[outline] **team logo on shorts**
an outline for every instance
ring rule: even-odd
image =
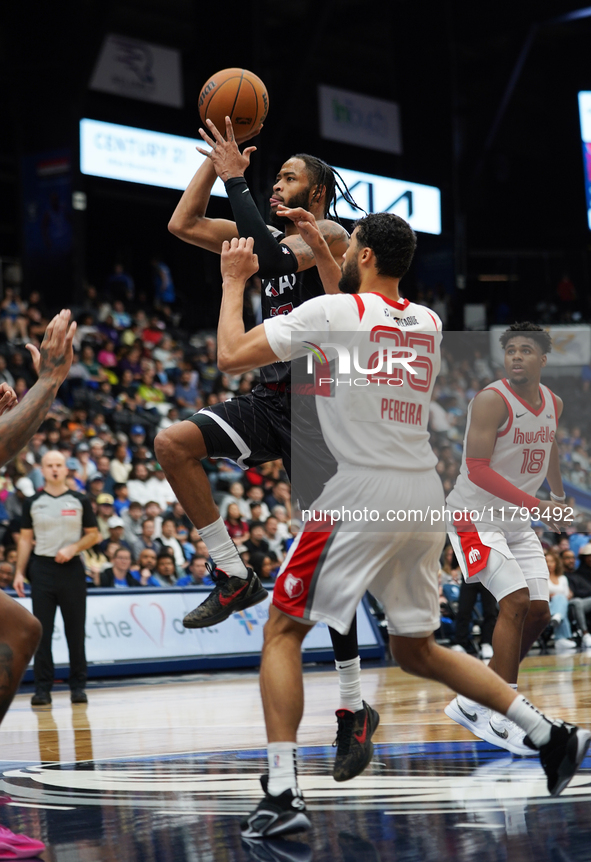
[[[470,564],[472,564],[481,559],[481,555],[479,551],[475,548],[471,548],[469,552],[468,559]]]
[[[288,597],[292,599],[299,597],[304,592],[304,584],[302,579],[296,577],[292,574],[288,573],[285,578],[284,583],[284,590]]]

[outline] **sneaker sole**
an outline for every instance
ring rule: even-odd
[[[268,591],[262,587],[255,594],[235,603],[232,609],[225,609],[221,610],[216,614],[205,618],[193,620],[190,613],[183,620],[183,626],[186,628],[206,628],[220,623],[226,620],[234,613],[244,610],[261,602],[268,596]]]
[[[496,734],[488,723],[482,731],[482,739],[496,747],[500,748],[507,751],[516,756],[525,757],[534,757],[538,755],[538,751],[527,746],[512,742],[508,740],[504,740]]]
[[[576,734],[577,744],[577,751],[574,768],[569,766],[556,785],[550,792],[553,797],[559,796],[574,776],[585,757],[591,741],[591,732],[578,729]],[[559,768],[559,776],[562,770]]]
[[[375,716],[375,724],[373,726],[369,735],[369,742],[368,755],[360,767],[354,772],[343,777],[338,777],[333,773],[333,779],[337,782],[341,783],[350,780],[359,775],[365,770],[372,760],[374,751],[374,747],[371,739],[376,730],[379,725],[380,719],[379,713],[371,708],[371,714],[372,720]]]
[[[479,739],[487,741],[482,734],[484,723],[481,719],[473,722],[463,714],[459,707],[455,698],[444,708],[444,713],[451,719],[468,730]]]

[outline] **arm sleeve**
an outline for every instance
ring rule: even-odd
[[[238,231],[241,237],[254,237],[254,252],[258,255],[259,263],[259,276],[268,278],[295,273],[298,268],[298,262],[296,256],[288,246],[278,243],[272,235],[259,212],[243,177],[235,177],[227,180],[225,186],[236,223]]]
[[[31,515],[31,499],[27,497],[23,502],[21,519],[20,520],[21,529],[26,529],[33,530],[33,525]]]
[[[478,458],[465,458],[470,481],[482,489],[514,505],[531,509],[539,507],[539,500],[518,488],[490,467],[490,459]]]
[[[82,516],[82,528],[96,528],[98,525],[96,517],[92,509],[91,501],[86,497],[82,497],[82,507],[83,511]]]
[[[329,318],[327,306],[331,296],[321,296],[309,300],[286,315],[278,315],[263,321],[265,332],[271,348],[280,361],[288,361],[309,354],[303,339],[297,336],[302,333],[306,334],[329,331]]]

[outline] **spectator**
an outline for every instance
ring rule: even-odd
[[[126,483],[132,468],[129,457],[127,446],[125,443],[119,442],[115,449],[114,456],[110,463],[110,473],[115,483]]]
[[[283,560],[284,554],[284,541],[278,534],[278,522],[276,518],[271,516],[265,521],[264,532],[264,537],[269,547],[269,550],[274,552],[277,557],[280,561]]]
[[[250,508],[249,504],[244,497],[244,487],[241,482],[235,481],[230,486],[229,493],[224,496],[219,507],[222,519],[226,517],[228,507],[230,503],[237,503],[241,515],[245,520],[249,520],[250,516]]]
[[[180,577],[177,582],[177,586],[206,585],[214,584],[209,575],[208,565],[208,558],[199,554],[195,554],[191,560],[186,574]]]
[[[175,289],[169,267],[158,257],[154,257],[151,262],[153,272],[154,298],[154,304],[156,308],[161,308],[163,304],[170,305],[174,304],[176,297]]]
[[[249,553],[252,555],[257,553],[268,554],[270,547],[266,539],[264,525],[259,522],[252,522],[250,525],[250,537],[244,544]]]
[[[258,485],[252,485],[248,490],[246,494],[246,498],[250,505],[252,514],[253,505],[257,503],[260,507],[260,511],[257,511],[256,516],[251,514],[251,519],[255,520],[259,520],[263,522],[267,520],[271,513],[264,499],[264,495],[263,488]]]
[[[549,573],[549,587],[551,622],[554,632],[555,649],[560,650],[576,649],[576,644],[571,638],[571,629],[568,617],[568,603],[572,595],[568,580],[563,573],[561,559],[555,551],[550,549],[545,552],[545,558]]]
[[[241,515],[239,507],[237,503],[233,502],[228,505],[226,518],[224,522],[229,535],[237,544],[243,544],[249,539],[249,530],[247,521]]]
[[[570,604],[573,609],[578,625],[583,634],[582,645],[583,649],[591,649],[591,635],[588,629],[586,614],[591,611],[591,542],[581,548],[579,552],[579,558],[580,562],[576,572],[568,575],[568,581],[573,597]]]
[[[566,549],[560,552],[560,556],[563,570],[563,573],[568,577],[575,571],[576,567],[576,557],[574,552],[570,549]]]
[[[142,532],[142,523],[144,516],[144,509],[140,503],[135,501],[130,503],[129,507],[121,516],[124,523],[124,537],[128,544],[133,548],[135,542]]]
[[[161,547],[160,543],[154,541],[155,523],[152,518],[144,518],[142,521],[142,530],[139,536],[135,540],[132,547],[134,557],[138,559],[143,550],[149,549],[157,553]]]
[[[149,472],[145,463],[137,462],[133,468],[128,484],[128,493],[130,502],[137,502],[144,506],[153,499],[150,485],[148,484]]]
[[[163,550],[169,549],[172,555],[177,570],[180,571],[184,568],[186,561],[182,547],[176,536],[176,525],[173,517],[165,517],[162,522],[161,534],[159,541]]]
[[[5,561],[0,563],[0,589],[4,590],[13,588],[14,574],[14,566],[10,563]]]
[[[279,568],[279,562],[275,553],[270,550],[267,554],[257,553],[252,554],[250,558],[250,564],[261,580],[269,580],[275,577]]]
[[[129,549],[119,547],[114,553],[111,566],[102,571],[100,577],[100,587],[106,587],[125,588],[137,586],[138,582],[131,574],[131,554]]]
[[[142,586],[161,586],[155,575],[157,560],[157,554],[155,550],[145,548],[140,553],[138,559],[137,566],[131,570],[132,577]]]
[[[129,544],[124,539],[124,523],[121,517],[113,515],[108,519],[109,537],[101,542],[98,549],[104,553],[109,543],[115,543],[132,553],[132,549]]]
[[[97,519],[99,531],[103,539],[109,539],[110,533],[108,522],[114,513],[114,499],[112,495],[105,493],[100,493],[96,499],[98,508]],[[95,480],[95,476],[91,481],[91,490]]]
[[[154,576],[160,586],[175,586],[177,581],[175,570],[175,562],[173,557],[170,553],[163,551],[157,556],[156,569]]]
[[[174,394],[176,403],[180,409],[180,414],[183,419],[187,418],[196,412],[199,393],[195,385],[192,381],[192,374],[190,370],[184,370],[181,374],[179,381],[175,387]]]
[[[120,516],[129,509],[130,505],[128,497],[128,489],[126,483],[115,483],[113,495],[114,497],[114,509],[116,514]]]
[[[153,466],[154,472],[147,481],[146,485],[149,492],[149,499],[157,501],[162,510],[166,510],[168,507],[176,502],[176,496],[161,467],[157,462]]]

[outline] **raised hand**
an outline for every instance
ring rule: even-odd
[[[71,366],[73,358],[73,350],[72,343],[77,324],[74,322],[70,324],[71,312],[64,309],[50,321],[46,329],[43,340],[39,350],[34,344],[27,344],[26,347],[31,354],[33,366],[39,378],[46,378],[60,385],[66,377]]]
[[[231,177],[243,176],[246,169],[250,163],[250,155],[258,149],[252,146],[247,148],[241,153],[238,147],[230,118],[226,116],[226,140],[221,134],[211,120],[206,121],[209,132],[209,136],[204,129],[200,128],[199,133],[203,140],[211,147],[210,151],[197,147],[198,151],[210,160],[217,174],[224,182]]]
[[[230,282],[240,283],[243,288],[249,278],[258,271],[258,256],[253,252],[254,242],[253,237],[232,238],[231,242],[225,241],[222,246],[221,261],[221,269],[224,287]]]
[[[289,208],[283,205],[279,205],[276,211],[276,215],[281,218],[289,218],[294,224],[303,240],[312,248],[317,248],[323,244],[325,240],[319,228],[316,220],[313,214],[300,207],[294,208]]]

